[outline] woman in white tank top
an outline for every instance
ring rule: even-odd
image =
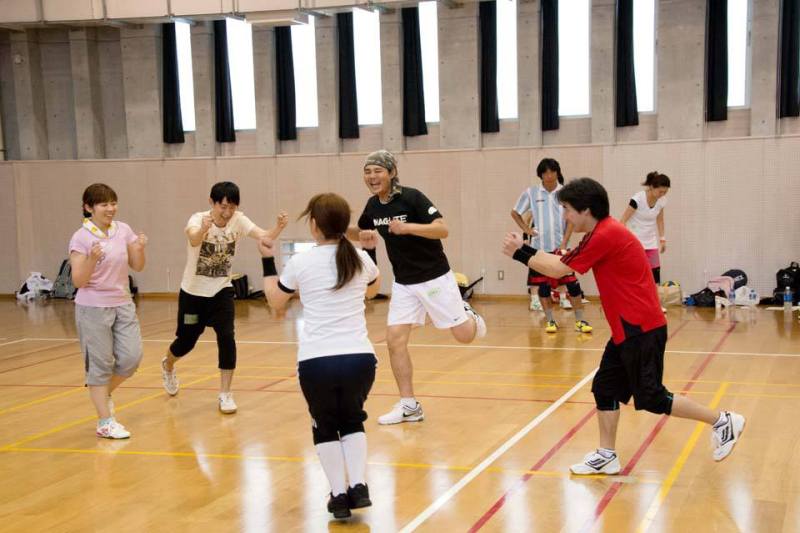
[[[660,260],[659,253],[666,252],[666,239],[664,231],[664,208],[668,202],[666,196],[670,188],[670,178],[656,170],[648,174],[644,183],[645,189],[634,194],[620,220],[624,224],[637,236],[644,248],[653,273],[655,284],[660,284]]]

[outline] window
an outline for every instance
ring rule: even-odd
[[[634,0],[633,7],[634,64],[636,87],[637,104],[639,112],[651,112],[655,110],[654,101],[654,90],[655,34],[655,0]]]
[[[353,28],[355,68],[359,125],[382,124],[382,98],[379,13],[360,9],[353,9]]]
[[[226,19],[228,51],[234,119],[234,129],[239,130],[256,129],[256,123],[254,77],[252,35],[252,28],[250,24],[241,20],[230,18]]]
[[[559,0],[558,20],[559,86],[559,116],[584,116],[590,114],[590,9],[590,0]]]
[[[178,62],[178,69],[181,113],[184,131],[195,131],[196,127],[195,120],[191,45],[190,24],[179,21],[175,23],[176,43]]]
[[[728,99],[727,103],[728,107],[737,107],[746,106],[748,102],[747,83],[748,58],[749,54],[748,36],[749,32],[748,23],[748,0],[728,0]]]
[[[514,119],[518,117],[517,70],[517,0],[497,0],[496,4],[497,8],[497,79],[498,113],[500,119]]]
[[[426,122],[439,122],[439,84],[438,61],[438,34],[437,1],[428,1],[419,3],[420,42],[423,67],[423,89],[425,105],[425,115]]]
[[[296,127],[318,127],[318,110],[315,39],[315,31],[314,16],[308,16],[308,24],[291,26],[291,31],[296,101]]]

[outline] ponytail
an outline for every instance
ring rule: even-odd
[[[332,290],[339,290],[350,282],[356,274],[360,273],[363,268],[363,264],[353,244],[342,234],[339,239],[335,257],[337,272],[337,282]]]
[[[670,189],[670,179],[667,175],[660,173],[657,171],[653,171],[647,174],[645,182],[642,183],[642,185],[647,186],[654,188],[665,187]]]

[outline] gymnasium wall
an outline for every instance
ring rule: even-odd
[[[421,189],[437,203],[452,229],[445,245],[454,268],[474,278],[485,271],[485,294],[524,294],[524,271],[498,252],[503,233],[513,227],[508,213],[542,157],[558,158],[567,177],[588,175],[603,181],[611,195],[613,215],[619,216],[647,170],[659,169],[674,180],[666,215],[669,250],[663,257],[664,279],[676,279],[691,291],[732,265],[745,269],[761,292],[772,290],[776,269],[800,255],[798,231],[800,119],[776,119],[778,0],[753,0],[749,107],[729,110],[728,121],[707,124],[703,118],[705,0],[660,0],[657,4],[656,113],[641,113],[639,126],[615,129],[613,109],[613,0],[592,1],[591,117],[562,118],[560,130],[543,133],[539,127],[539,2],[519,0],[518,35],[519,119],[502,121],[499,134],[479,133],[477,5],[469,3],[454,9],[439,4],[440,122],[429,126],[428,136],[402,137],[399,11],[381,14],[383,125],[362,127],[360,140],[338,140],[334,19],[316,20],[319,127],[300,130],[297,142],[275,139],[274,30],[260,25],[253,29],[257,130],[237,131],[237,143],[214,142],[213,42],[209,22],[198,22],[191,28],[197,129],[180,146],[161,143],[160,27],[156,25],[85,28],[47,28],[0,32],[0,115],[8,161],[0,164],[0,244],[0,293],[12,292],[31,269],[53,276],[79,219],[79,198],[85,185],[102,179],[120,193],[120,219],[150,234],[148,268],[136,277],[143,291],[177,291],[185,257],[183,227],[190,214],[205,208],[211,183],[230,178],[242,186],[242,209],[262,226],[270,225],[280,207],[296,215],[313,193],[331,189],[345,195],[358,211],[367,197],[359,172],[365,153],[383,146],[399,153],[401,181]],[[254,246],[245,242],[236,267],[258,280],[258,263]],[[308,236],[302,224],[292,223],[283,236],[300,238]],[[390,270],[381,251],[381,270]],[[505,270],[505,281],[497,280],[497,270]],[[595,292],[590,276],[586,292]]]

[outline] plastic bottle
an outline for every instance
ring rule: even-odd
[[[787,286],[784,291],[783,296],[783,300],[784,312],[790,314],[792,313],[793,295],[791,289]]]

